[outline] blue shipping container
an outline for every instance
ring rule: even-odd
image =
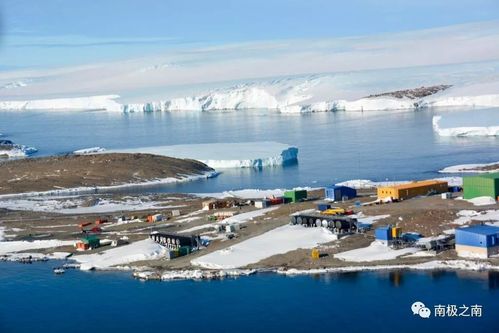
[[[460,228],[456,229],[455,235],[455,239],[456,245],[462,245],[480,247],[488,247],[499,246],[499,227],[492,226],[488,225],[476,225],[474,226]]]
[[[339,186],[333,185],[335,186],[326,187],[325,190],[325,198],[335,201],[340,201],[344,198],[348,200],[356,197],[357,193],[355,189],[345,186]]]
[[[392,231],[390,226],[386,226],[384,227],[379,227],[375,229],[375,238],[378,240],[382,240],[386,241],[388,240],[392,240]]]

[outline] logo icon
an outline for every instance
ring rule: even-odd
[[[411,309],[413,313],[413,315],[418,315],[422,318],[426,319],[430,317],[431,315],[431,310],[425,306],[425,304],[419,301],[412,303]]]

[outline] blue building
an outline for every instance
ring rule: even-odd
[[[375,233],[374,231],[376,241],[383,243],[385,245],[390,245],[393,239],[392,234],[392,227],[390,226],[383,226],[375,229]]]
[[[329,200],[335,201],[339,201],[348,200],[356,197],[357,196],[357,192],[354,188],[346,187],[348,186],[344,186],[332,185],[334,186],[326,187],[325,190],[325,198]]]
[[[456,249],[458,256],[464,257],[487,258],[492,255],[499,254],[499,227],[488,225],[472,225],[474,226],[465,227],[456,229],[455,235]]]

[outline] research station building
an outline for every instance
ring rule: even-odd
[[[417,181],[409,183],[391,186],[378,187],[377,192],[378,199],[382,199],[402,200],[420,196],[435,194],[444,193],[448,191],[448,183],[444,181],[432,180],[428,180],[424,181]]]
[[[478,197],[487,196],[491,197],[495,200],[497,200],[499,195],[499,173],[487,173],[473,176],[469,176],[463,177],[463,195],[464,199],[472,199]]]
[[[457,228],[455,234],[455,248],[458,256],[464,257],[487,258],[492,255],[499,254],[499,227],[488,225],[474,225],[467,227]]]

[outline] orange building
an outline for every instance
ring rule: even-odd
[[[418,196],[422,196],[434,194],[444,193],[448,191],[448,183],[444,181],[430,180],[425,181],[417,181],[405,184],[390,186],[380,187],[377,189],[377,193],[378,199],[384,200],[382,199],[402,200],[412,198]]]

